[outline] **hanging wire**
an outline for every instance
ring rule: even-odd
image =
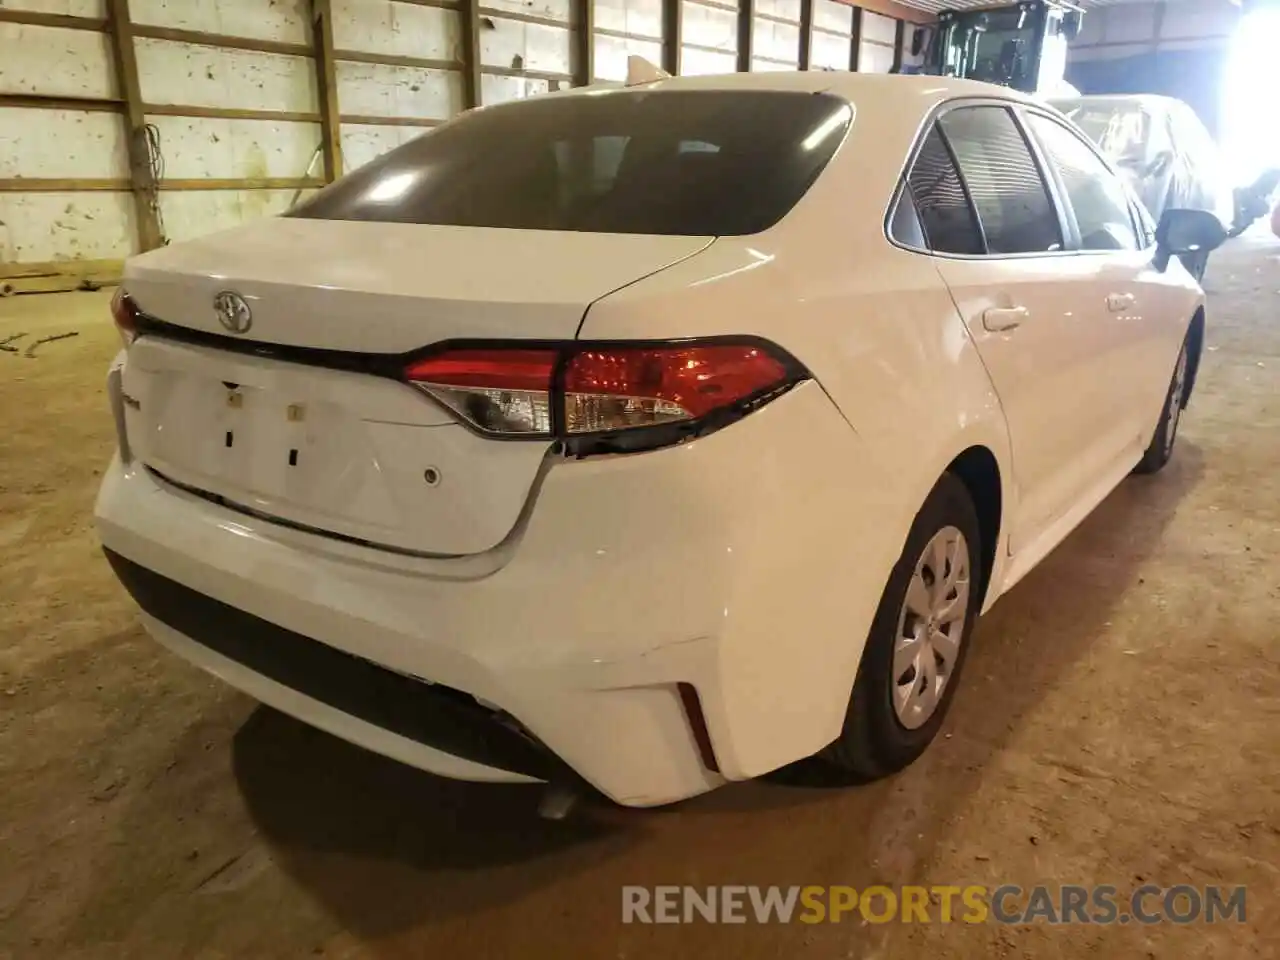
[[[165,229],[164,220],[159,199],[159,185],[165,174],[165,161],[161,146],[161,133],[154,123],[146,123],[142,129],[146,149],[148,169],[150,174],[149,181],[146,191],[148,204],[153,212],[158,228],[161,244],[167,246],[169,242]]]

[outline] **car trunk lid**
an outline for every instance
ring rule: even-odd
[[[517,523],[550,445],[547,441],[503,442],[480,437],[415,388],[395,378],[398,355],[450,339],[572,339],[592,301],[706,248],[711,238],[590,234],[283,219],[263,223],[144,255],[127,268],[125,286],[141,313],[161,322],[132,344],[123,377],[129,443],[136,457],[167,480],[252,513],[357,542],[427,555],[461,555],[484,551],[501,542]],[[221,320],[213,300],[226,291],[243,298],[251,313],[247,330],[233,334]]]

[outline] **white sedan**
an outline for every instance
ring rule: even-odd
[[[1221,242],[1221,225],[1204,213],[1170,210],[1157,230],[1088,140],[1054,111],[1002,88],[945,78],[814,73],[675,78],[627,88],[588,88],[468,113],[327,187],[288,215],[134,257],[113,310],[126,345],[108,377],[120,445],[95,507],[105,552],[157,641],[258,699],[357,744],[443,776],[485,781],[553,781],[580,776],[620,804],[670,802],[813,755],[867,778],[909,765],[934,738],[955,692],[974,623],[1133,470],[1157,471],[1170,456],[1204,342],[1203,294],[1175,255]]]

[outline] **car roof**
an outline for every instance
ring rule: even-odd
[[[913,109],[926,111],[940,101],[969,97],[997,98],[1026,103],[1042,102],[1012,89],[969,79],[926,75],[855,73],[840,71],[810,71],[778,72],[763,72],[671,77],[629,86],[617,83],[600,83],[559,92],[556,96],[591,96],[607,89],[670,91],[695,90],[722,91],[782,91],[828,93],[845,98],[860,109],[866,107],[889,110]]]

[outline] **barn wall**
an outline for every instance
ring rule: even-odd
[[[166,241],[180,241],[284,211],[326,181],[326,129],[335,130],[335,163],[349,172],[476,104],[490,105],[561,89],[580,81],[623,81],[631,54],[691,74],[800,69],[807,51],[809,69],[889,71],[898,60],[899,19],[926,19],[888,0],[868,0],[862,9],[838,0],[481,0],[477,9],[459,0],[0,0],[0,280],[39,269],[119,261],[141,248],[145,222],[156,218]],[[135,141],[142,165],[158,177],[155,193],[134,194],[130,154],[128,60],[117,65],[113,11],[118,3],[128,11],[139,115],[146,131]],[[328,7],[333,71],[329,78],[312,17]],[[591,35],[580,27],[589,13]]]

